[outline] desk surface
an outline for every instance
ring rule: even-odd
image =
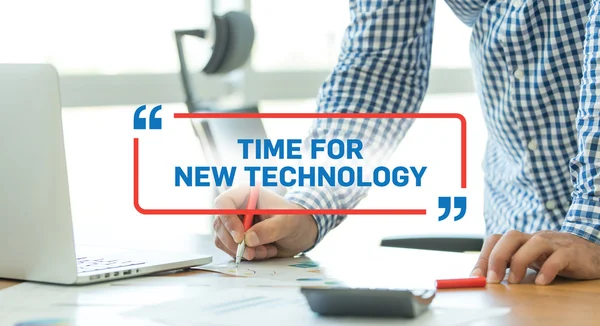
[[[7,280],[0,279],[0,290],[11,286],[14,285],[18,284],[19,282]]]
[[[595,324],[597,309],[596,304],[600,294],[600,281],[578,281],[559,280],[548,286],[536,286],[533,282],[535,275],[530,274],[523,283],[518,285],[498,284],[488,285],[486,289],[459,290],[447,290],[439,291],[435,299],[438,303],[471,308],[490,307],[511,307],[511,313],[494,319],[470,324],[471,325],[532,325],[536,324],[551,325],[562,325],[567,324],[580,325]],[[419,252],[418,255],[425,261],[432,261],[439,257],[442,261],[449,257],[453,258],[457,254],[434,252]],[[393,250],[399,261],[404,257],[413,258],[415,252],[403,249],[386,249],[386,256],[390,257],[389,250]],[[199,276],[203,274],[210,274],[214,278],[214,273],[193,270],[185,273],[173,274],[164,277],[176,277],[180,275],[196,274]],[[0,279],[0,290],[19,283],[14,281]],[[329,264],[325,258],[318,261],[325,266],[336,265],[335,259]],[[464,266],[466,271],[472,266]],[[466,265],[461,260],[458,264]]]

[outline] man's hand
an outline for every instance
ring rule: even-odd
[[[246,249],[243,257],[248,260],[257,260],[275,257],[290,257],[308,249],[315,244],[317,236],[317,224],[311,215],[262,215],[255,218],[255,223],[245,234]],[[222,215],[215,217],[213,225],[216,234],[215,241],[216,246],[234,258],[238,245],[244,238],[244,230],[240,217],[235,215]],[[248,186],[240,186],[229,190],[220,195],[215,201],[215,209],[244,209],[250,190]],[[289,202],[279,195],[265,189],[261,189],[258,198],[257,209],[298,209],[302,207]]]
[[[489,283],[499,283],[504,279],[507,267],[511,267],[508,279],[508,283],[520,283],[524,277],[528,267],[539,271],[534,283],[541,285],[546,285],[552,282],[557,275],[575,279],[600,279],[600,245],[591,242],[569,233],[549,231],[542,231],[532,234],[528,234],[512,230],[503,235],[496,234],[488,237],[485,242],[478,260],[471,274],[473,276],[486,276]]]

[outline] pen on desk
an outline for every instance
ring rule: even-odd
[[[260,188],[258,184],[255,187],[251,187],[246,209],[249,210],[255,210],[257,205],[258,197]],[[238,245],[236,255],[236,269],[240,263],[244,253],[246,245],[245,244],[245,238]],[[254,213],[247,212],[244,216],[243,220],[244,234],[252,225],[254,217]]]
[[[436,289],[447,289],[466,288],[470,288],[485,287],[487,283],[486,277],[468,277],[470,278],[450,279],[442,279],[436,281]]]

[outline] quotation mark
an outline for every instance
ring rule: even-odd
[[[449,215],[451,211],[452,207],[452,197],[439,197],[438,207],[445,210],[442,215],[438,217],[438,220],[441,221],[445,220]],[[463,218],[466,212],[466,197],[454,197],[454,209],[460,209],[459,214],[454,217],[454,221],[457,221]]]
[[[146,108],[146,105],[143,105],[136,109],[134,114],[133,123],[133,128],[137,130],[141,130],[150,129],[162,129],[162,119],[156,117],[157,112],[162,109],[162,105],[158,105],[154,107],[151,111],[148,119],[149,121],[149,126],[147,126],[146,119],[139,116]]]

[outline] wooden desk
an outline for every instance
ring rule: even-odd
[[[533,284],[534,275],[530,273],[523,284],[515,285],[501,284],[489,285],[484,289],[460,290],[447,290],[439,291],[435,299],[436,304],[443,306],[459,306],[467,308],[498,307],[510,307],[512,312],[501,317],[469,324],[470,325],[591,325],[599,323],[596,316],[598,298],[600,298],[600,281],[578,281],[559,280],[548,286],[537,286]],[[426,252],[398,249],[386,249],[384,255],[390,259],[401,261],[403,257],[413,258],[418,255],[425,262],[446,261],[449,256],[452,261],[456,261],[456,254],[433,252]],[[333,259],[324,258],[322,249],[317,259],[321,265],[327,267],[338,263],[345,257]],[[164,277],[175,277],[187,275],[207,276],[215,277],[214,273],[194,270],[187,272],[169,275]],[[14,281],[0,280],[0,290],[19,283]],[[460,266],[466,270],[470,270],[471,266]],[[331,249],[324,252],[331,257]],[[425,266],[430,265],[434,267],[434,263],[424,263]],[[464,265],[464,260],[457,263]],[[375,254],[373,258],[380,259]]]
[[[15,281],[0,279],[0,290],[4,289],[13,285],[15,285],[19,283],[20,282]]]

